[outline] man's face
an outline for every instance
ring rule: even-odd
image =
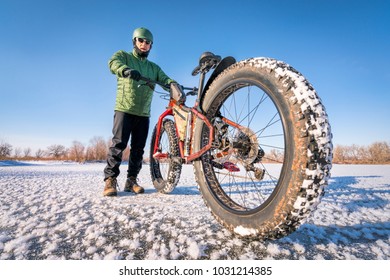
[[[148,52],[150,50],[151,46],[151,42],[148,40],[141,38],[136,38],[136,45],[138,48],[139,49],[143,52]]]

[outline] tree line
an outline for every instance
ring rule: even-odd
[[[111,144],[111,140],[106,140],[102,137],[95,137],[90,140],[89,145],[85,145],[78,141],[73,141],[72,145],[68,148],[62,145],[55,144],[48,147],[44,150],[38,149],[34,154],[30,148],[20,149],[22,148],[13,148],[12,145],[3,140],[0,140],[0,160],[13,160],[17,159],[32,160],[67,160],[79,162],[92,161],[105,161],[108,150]],[[350,145],[336,145],[333,151],[333,164],[390,164],[390,142],[376,142],[368,146]],[[275,161],[281,161],[284,155],[276,150],[272,150],[268,155],[269,158],[274,158]],[[127,160],[129,156],[129,147],[123,152],[123,159]]]
[[[333,162],[343,164],[390,164],[390,142],[376,142],[372,144],[367,146],[352,145],[348,146],[340,145],[336,145],[333,151]]]
[[[69,148],[59,144],[54,144],[44,149],[37,149],[34,154],[30,148],[20,149],[22,148],[13,148],[12,145],[0,139],[0,160],[16,160],[20,159],[29,160],[66,160],[79,162],[92,161],[102,161],[106,159],[109,146],[111,145],[111,140],[106,141],[103,137],[93,137],[90,141],[88,146],[78,141],[73,141]],[[124,158],[129,155],[129,149],[127,148],[123,154]]]
[[[333,150],[333,163],[336,164],[390,164],[390,142],[375,142],[372,144],[367,146],[351,145],[336,145]],[[271,150],[267,155],[267,160],[278,162],[282,162],[284,155],[282,151],[276,150]]]

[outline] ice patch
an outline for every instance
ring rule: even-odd
[[[151,184],[148,166],[144,166],[140,174],[146,188],[145,194],[136,196],[121,192],[117,198],[106,198],[101,195],[103,186],[101,176],[104,164],[78,164],[50,165],[40,165],[0,167],[0,189],[8,191],[0,193],[0,260],[19,259],[146,259],[150,258],[179,260],[186,259],[353,259],[390,259],[389,219],[390,207],[390,165],[335,165],[332,171],[333,176],[322,202],[305,224],[287,238],[276,240],[257,241],[239,238],[218,224],[209,212],[198,192],[187,192],[197,186],[191,165],[183,165],[181,181],[172,195],[158,195]],[[254,232],[243,227],[237,227],[238,232]],[[128,166],[122,165],[124,174]]]

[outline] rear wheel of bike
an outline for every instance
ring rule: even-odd
[[[285,236],[296,230],[316,207],[324,193],[324,188],[330,176],[332,153],[331,131],[327,115],[319,97],[311,85],[300,73],[290,66],[282,62],[267,58],[254,58],[234,64],[217,77],[203,97],[202,108],[214,127],[215,137],[213,148],[194,163],[196,177],[203,199],[217,220],[230,230],[242,236],[273,239]],[[204,122],[198,119],[195,126],[193,150],[198,151],[208,143],[209,131]]]
[[[152,136],[150,151],[150,168],[153,185],[160,193],[164,193],[166,194],[172,192],[178,183],[180,177],[182,165],[179,160],[180,151],[179,151],[178,140],[174,123],[171,119],[164,119],[161,130],[159,142],[159,150],[165,157],[158,160],[153,157],[153,152],[157,134],[157,124],[155,127]]]

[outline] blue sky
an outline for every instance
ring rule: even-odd
[[[110,139],[116,86],[116,77],[109,72],[107,61],[116,50],[132,50],[131,37],[133,29],[143,26],[153,31],[155,42],[149,58],[158,64],[170,77],[187,86],[197,86],[197,78],[190,75],[203,51],[211,51],[222,56],[232,55],[238,60],[260,56],[272,57],[285,61],[297,69],[311,82],[321,98],[328,112],[336,145],[368,145],[378,141],[390,141],[390,88],[390,1],[344,1],[336,0],[322,1],[296,0],[264,1],[260,0],[188,1],[129,1],[125,0],[89,1],[42,1],[0,0],[0,139],[9,143],[15,148],[45,149],[52,144],[60,144],[69,147],[75,139],[87,145],[93,137],[99,136]],[[153,101],[151,123],[155,123],[159,114],[165,107],[165,102],[156,95]]]

